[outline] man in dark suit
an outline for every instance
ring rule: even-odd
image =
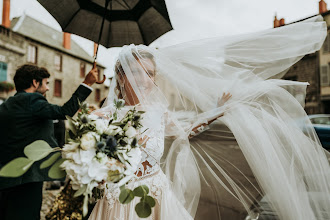
[[[62,106],[54,105],[49,103],[44,96],[48,89],[48,80],[50,75],[46,69],[31,65],[24,65],[15,72],[14,81],[17,92],[14,96],[7,99],[4,103],[0,105],[0,168],[15,158],[24,156],[23,150],[25,146],[37,140],[44,140],[52,147],[57,147],[58,145],[54,135],[53,119],[65,119],[66,115],[73,116],[79,108],[79,101],[82,102],[88,97],[92,90],[90,86],[96,82],[98,75],[97,68],[93,68],[86,76],[84,81],[73,94],[71,98]],[[40,219],[40,212],[42,200],[42,191],[43,181],[49,181],[53,180],[48,177],[48,169],[44,169],[40,170],[40,165],[45,159],[34,164],[23,176],[16,178],[0,178],[0,220],[31,220]]]

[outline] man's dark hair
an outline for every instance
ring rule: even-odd
[[[33,83],[33,79],[34,79],[42,85],[42,81],[44,78],[48,78],[51,76],[50,75],[47,69],[42,67],[39,67],[35,65],[26,64],[22,66],[21,66],[17,69],[14,77],[14,81],[16,89],[16,91],[22,91],[26,89],[30,88]]]

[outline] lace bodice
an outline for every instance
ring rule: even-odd
[[[136,175],[139,178],[152,174],[156,172],[160,169],[160,160],[163,154],[164,148],[164,116],[158,114],[160,113],[155,111],[145,112],[144,120],[143,118],[142,123],[144,125],[144,129],[148,128],[148,130],[144,133],[143,137],[141,150],[142,152],[142,158],[137,170]]]

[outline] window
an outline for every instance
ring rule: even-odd
[[[329,75],[329,65],[322,65],[320,69],[320,82],[321,86],[329,86],[329,80],[330,82]]]
[[[37,47],[32,45],[29,45],[28,48],[27,58],[27,62],[34,63],[32,64],[37,64]]]
[[[7,81],[7,63],[0,62],[0,82],[5,81]]]
[[[60,80],[55,80],[55,84],[54,95],[56,97],[61,97],[62,93],[62,81]]]
[[[55,65],[55,69],[59,71],[62,71],[62,55],[58,54],[55,54],[54,65]]]
[[[330,32],[328,33],[323,45],[323,53],[329,53],[330,51]]]
[[[100,102],[101,97],[101,93],[100,89],[96,89],[95,92],[95,100],[96,102]]]
[[[85,63],[81,62],[80,65],[80,77],[83,78],[85,77],[86,67]]]

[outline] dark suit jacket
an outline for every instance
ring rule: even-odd
[[[57,147],[58,145],[56,140],[54,137],[54,130],[53,119],[65,119],[65,115],[73,116],[79,108],[78,98],[82,102],[88,97],[91,92],[91,90],[82,85],[80,85],[68,102],[61,106],[50,104],[40,93],[34,93],[18,92],[12,97],[0,105],[0,168],[15,158],[20,157],[25,157],[23,150],[29,144],[37,140],[44,140],[52,147]],[[22,176],[17,178],[0,178],[0,189],[2,189],[30,182],[37,182],[51,180],[48,176],[48,168],[40,170],[39,166],[46,158],[45,159],[37,162]]]

